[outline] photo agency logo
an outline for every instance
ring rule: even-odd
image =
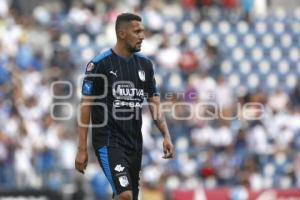
[[[207,121],[220,119],[223,120],[259,120],[263,119],[265,113],[265,109],[263,104],[257,102],[237,103],[230,108],[234,114],[227,115],[228,108],[226,108],[215,100],[216,95],[211,92],[206,94],[190,93],[188,97],[191,101],[184,101],[181,99],[186,99],[186,94],[182,92],[173,93],[169,92],[160,97],[161,101],[158,109],[157,104],[146,101],[147,93],[142,89],[135,86],[133,82],[127,81],[115,81],[110,87],[108,84],[109,82],[107,77],[101,74],[97,75],[92,74],[79,76],[75,86],[70,81],[56,81],[52,83],[50,87],[53,100],[51,107],[51,116],[54,120],[61,121],[69,120],[75,117],[77,118],[77,123],[81,126],[86,128],[90,124],[84,124],[80,118],[80,112],[89,106],[96,107],[101,110],[102,120],[97,124],[93,124],[93,127],[102,127],[107,124],[109,116],[109,112],[115,120],[137,120],[141,117],[140,112],[140,108],[152,107],[153,117],[154,120],[159,119],[166,114],[171,118],[175,120],[181,120],[186,121],[194,119]],[[78,98],[93,99],[92,101],[87,101],[77,105],[73,102],[70,102],[70,98],[74,95],[75,90]],[[102,94],[94,95],[93,92],[95,82],[101,82],[103,86]],[[107,102],[108,89],[111,89],[112,98],[110,98],[112,102]],[[207,97],[205,101],[199,101],[199,95]],[[107,105],[111,105],[111,111]]]

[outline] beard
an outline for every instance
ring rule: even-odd
[[[139,52],[141,49],[141,48],[134,47],[130,47],[129,50],[131,53]]]
[[[141,51],[141,46],[138,47],[136,44],[136,46],[132,46],[128,45],[128,48],[129,52],[133,53]]]

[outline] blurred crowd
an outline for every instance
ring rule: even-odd
[[[101,199],[110,198],[109,185],[99,167],[91,147],[89,164],[84,177],[75,172],[74,165],[78,133],[76,113],[80,95],[80,78],[84,72],[87,62],[101,51],[111,47],[115,43],[114,20],[119,13],[127,11],[137,12],[142,16],[146,29],[146,38],[141,51],[155,62],[156,78],[173,141],[176,149],[176,158],[169,161],[162,160],[162,137],[153,124],[149,111],[145,108],[143,114],[143,128],[144,146],[142,178],[142,187],[144,198],[151,196],[161,200],[176,188],[207,188],[244,186],[254,189],[300,187],[300,79],[299,52],[300,17],[298,12],[285,13],[283,9],[274,14],[267,9],[269,1],[233,0],[170,0],[166,1],[152,0],[96,1],[92,0],[72,1],[40,1],[27,11],[21,1],[13,0],[0,0],[0,190],[48,188],[70,194],[80,191]],[[280,22],[293,24],[289,32],[283,32],[291,39],[290,46],[296,44],[293,55],[284,52],[277,62],[291,57],[287,65],[280,65],[279,72],[282,76],[276,79],[277,70],[262,64],[262,74],[249,73],[258,66],[259,60],[277,58],[267,49],[270,42],[267,38],[266,48],[259,46],[254,55],[254,61],[250,60],[250,69],[245,65],[239,72],[241,62],[235,62],[237,57],[247,57],[247,41],[244,48],[233,51],[230,46],[243,46],[243,34],[254,31],[256,25],[268,20],[268,16],[281,16],[284,14],[290,20]],[[233,27],[230,34],[242,38],[236,42],[231,37],[225,41],[227,27]],[[221,22],[218,35],[208,29]],[[282,82],[287,71],[295,77],[287,79],[287,87]],[[257,56],[257,50],[267,52],[268,56]],[[240,25],[241,32],[234,28],[236,24]],[[278,46],[279,51],[283,53],[284,47]],[[272,38],[274,33],[265,32]]]

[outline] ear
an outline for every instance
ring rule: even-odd
[[[126,33],[125,29],[122,29],[118,30],[118,35],[120,39],[125,39],[126,35]]]

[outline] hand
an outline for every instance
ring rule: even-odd
[[[173,158],[174,154],[173,144],[172,143],[170,139],[171,138],[165,138],[163,142],[163,146],[164,156],[161,158],[168,159]]]
[[[78,149],[75,162],[75,166],[76,170],[83,174],[84,174],[84,170],[86,169],[88,161],[88,154],[86,148],[85,150],[81,149]]]

